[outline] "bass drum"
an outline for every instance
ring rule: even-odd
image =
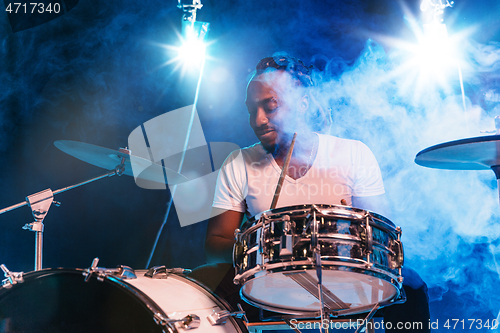
[[[0,289],[0,332],[135,332],[139,333],[152,332],[181,333],[188,329],[183,326],[182,319],[189,315],[197,315],[200,319],[199,327],[190,329],[190,332],[229,333],[239,333],[248,332],[241,321],[230,317],[225,324],[211,325],[207,316],[229,309],[227,304],[197,282],[182,275],[165,273],[155,274],[151,277],[145,275],[148,271],[144,270],[134,271],[128,267],[131,273],[126,278],[115,274],[119,269],[107,270],[99,268],[100,272],[88,274],[88,269],[56,269],[45,269],[24,274],[22,279],[15,284],[5,283]]]

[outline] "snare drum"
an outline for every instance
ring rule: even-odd
[[[242,285],[240,294],[248,303],[267,310],[291,314],[315,316],[322,308],[321,297],[324,306],[334,315],[345,315],[367,312],[376,306],[385,306],[398,302],[403,302],[401,269],[403,264],[403,249],[400,237],[401,229],[395,227],[391,221],[375,213],[346,206],[324,205],[301,205],[270,210],[257,215],[248,221],[236,235],[237,241],[232,254],[236,271],[235,282]],[[318,275],[322,276],[322,298],[318,291]]]
[[[87,270],[57,268],[31,272],[23,275],[21,281],[13,285],[8,283],[0,288],[0,332],[135,332],[139,333],[150,332],[181,333],[191,327],[191,332],[230,333],[239,333],[248,332],[241,320],[230,317],[224,323],[212,324],[208,317],[219,318],[219,315],[228,313],[228,305],[194,280],[178,274],[168,274],[166,270],[153,274],[149,271],[143,270],[134,271],[130,269],[131,274],[116,276],[116,270],[102,270],[97,273],[93,273],[86,279]],[[201,320],[197,324],[196,316]]]

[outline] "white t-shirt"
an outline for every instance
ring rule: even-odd
[[[303,177],[295,180],[286,175],[276,208],[306,204],[328,204],[341,205],[341,199],[345,199],[348,205],[351,205],[353,196],[360,197],[379,195],[385,192],[379,166],[373,154],[367,146],[359,141],[344,139],[328,135],[318,134],[319,140],[318,151],[311,167]],[[215,192],[213,207],[246,213],[250,217],[270,209],[276,187],[281,173],[281,169],[274,160],[273,156],[265,151],[262,145],[260,143],[231,153],[220,169]]]

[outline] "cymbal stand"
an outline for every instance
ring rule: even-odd
[[[126,158],[122,157],[120,164],[115,167],[116,168],[102,175],[71,186],[66,187],[53,191],[50,188],[34,194],[27,196],[25,201],[9,207],[0,210],[0,215],[6,212],[28,205],[30,206],[35,221],[24,225],[23,229],[35,232],[35,270],[42,270],[43,244],[43,236],[44,226],[43,221],[46,216],[51,205],[54,204],[59,207],[61,203],[53,200],[54,195],[67,191],[100,179],[116,175],[121,176],[125,170],[125,162]],[[120,148],[119,151],[126,154],[130,155],[130,151],[126,148]]]

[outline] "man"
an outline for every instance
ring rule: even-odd
[[[342,204],[373,211],[385,216],[389,214],[380,170],[375,158],[367,146],[358,141],[344,139],[313,132],[328,122],[328,118],[322,111],[308,90],[312,85],[310,70],[300,61],[287,55],[261,59],[247,88],[246,104],[248,111],[250,124],[260,142],[252,146],[233,153],[227,159],[220,171],[213,205],[214,213],[208,224],[205,247],[207,263],[231,263],[235,229],[240,228],[245,216],[250,217],[269,209],[295,132],[296,138],[292,154],[277,204],[277,208],[306,204]],[[211,283],[217,294],[226,298],[234,304],[237,300],[237,288],[232,285],[232,270],[223,277],[222,283]],[[417,317],[405,320],[418,320],[423,322],[423,327],[427,327],[428,310],[427,297],[423,288],[418,301],[425,299],[425,304],[420,304],[424,310],[412,309],[413,313],[422,312]],[[426,287],[415,277],[414,289]],[[397,318],[386,315],[396,326]]]

